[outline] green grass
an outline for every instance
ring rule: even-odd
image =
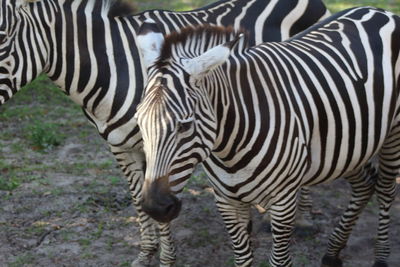
[[[14,176],[9,177],[9,176],[2,175],[0,178],[0,190],[5,191],[12,191],[19,187],[21,183],[20,179],[18,177]]]
[[[356,0],[350,1],[330,0],[325,0],[327,1],[323,1],[327,6],[331,12],[336,12],[349,8],[357,6],[372,6],[382,8],[391,11],[395,13],[400,14],[400,0]]]
[[[170,1],[160,0],[142,1],[134,0],[133,2],[140,12],[141,11],[153,9],[160,9],[167,10],[184,11],[191,10],[196,8],[204,6],[211,3],[215,2],[216,1],[206,0],[174,0]]]
[[[27,265],[32,266],[34,266],[35,259],[34,255],[30,252],[27,252],[14,258],[14,261],[9,263],[8,266],[9,267],[19,267]]]
[[[51,149],[53,147],[60,145],[65,137],[61,133],[57,124],[44,122],[39,120],[35,120],[34,122],[28,125],[25,129],[27,138],[32,146],[33,149],[42,151]]]

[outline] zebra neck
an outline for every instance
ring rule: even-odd
[[[50,29],[49,39],[52,44],[49,54],[49,64],[45,72],[72,100],[83,108],[88,116],[95,122],[100,132],[109,125],[120,119],[119,114],[126,114],[128,110],[133,109],[139,101],[141,95],[137,93],[136,87],[143,84],[143,73],[136,45],[136,35],[135,30],[138,26],[137,17],[110,17],[105,13],[99,13],[99,1],[83,1],[83,5],[78,1],[53,0],[60,5]]]

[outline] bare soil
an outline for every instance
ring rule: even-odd
[[[0,266],[129,266],[139,252],[139,233],[135,210],[131,207],[127,184],[107,148],[94,129],[82,122],[83,116],[72,125],[68,124],[62,129],[68,136],[60,145],[43,152],[37,151],[27,143],[21,131],[18,121],[1,122],[1,128],[5,133],[15,132],[14,136],[10,136],[4,140],[0,139],[0,179],[10,182],[17,181],[18,186],[13,189],[0,191]],[[223,223],[215,207],[211,190],[202,174],[198,172],[192,179],[186,191],[182,194],[183,202],[183,209],[179,218],[174,221],[172,228],[178,248],[178,259],[176,266],[194,267],[207,266],[214,267],[233,266],[233,255]],[[313,187],[312,194],[314,201],[313,214],[315,226],[313,230],[295,234],[292,249],[296,266],[320,266],[320,260],[325,251],[328,237],[345,207],[349,197],[349,189],[345,181],[339,180],[330,184]],[[372,266],[374,241],[377,224],[377,203],[374,199],[369,204],[355,228],[348,245],[343,251],[344,266]],[[271,244],[271,235],[267,232],[259,214],[254,209],[253,232],[253,242],[255,249],[255,266],[268,266],[266,262]],[[392,254],[390,258],[390,267],[400,266],[400,202],[398,197],[392,208],[393,221],[391,229]],[[153,266],[157,266],[156,259]]]

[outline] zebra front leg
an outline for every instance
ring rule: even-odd
[[[251,205],[242,203],[237,203],[233,204],[227,201],[226,199],[215,194],[217,207],[222,217],[229,235],[230,235],[233,249],[234,250],[235,264],[236,267],[246,267],[251,266],[253,259],[250,236],[252,228],[251,219],[250,209]]]
[[[132,262],[131,267],[149,267],[154,255],[158,249],[158,238],[155,223],[147,214],[143,212],[140,203],[140,198],[133,197],[133,203],[135,208],[138,215],[138,219],[140,230],[140,251],[137,259]]]
[[[310,195],[310,191],[308,187],[302,187],[300,190],[298,198],[298,209],[296,221],[296,226],[307,229],[313,227],[313,222],[311,214],[312,208],[312,199]]]
[[[138,215],[138,220],[140,228],[140,251],[137,259],[132,263],[131,267],[138,267],[149,266],[154,256],[158,249],[159,244],[158,227],[158,223],[149,217],[146,213],[142,211],[141,202],[141,194],[145,164],[144,163],[144,155],[137,150],[124,151],[117,147],[110,146],[113,153],[128,181],[131,194],[134,206]],[[161,266],[172,266],[176,260],[175,253],[175,247],[170,234],[169,227],[165,227],[160,227],[161,237],[161,251],[160,258]]]
[[[296,219],[296,226],[300,227],[295,231],[299,230],[304,229],[306,233],[310,231],[306,231],[314,226],[314,224],[311,216],[312,206],[312,199],[310,195],[310,191],[308,187],[302,187],[299,192],[298,201],[298,207]],[[263,227],[267,232],[271,232],[271,221],[269,212],[257,205],[256,208],[258,212],[264,214],[262,219],[263,223]]]
[[[345,246],[353,227],[362,211],[370,199],[374,192],[374,188],[377,177],[376,169],[370,164],[369,164],[352,175],[344,178],[350,183],[352,191],[351,199],[346,210],[342,216],[338,226],[334,230],[329,239],[327,252],[322,259],[322,267],[342,267],[342,262],[339,256],[340,252]]]
[[[296,197],[293,195],[285,198],[285,199],[278,201],[272,205],[270,209],[271,219],[271,223],[273,242],[272,250],[270,258],[270,265],[274,267],[292,267],[292,259],[289,250],[290,242],[293,232],[296,213]]]
[[[175,263],[176,259],[176,251],[170,230],[170,224],[168,223],[159,223],[160,244],[161,248],[160,257],[160,267],[169,267],[171,266]]]

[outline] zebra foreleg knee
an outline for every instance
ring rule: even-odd
[[[324,255],[322,259],[321,267],[342,267],[343,265],[342,260],[338,257],[334,256]]]

